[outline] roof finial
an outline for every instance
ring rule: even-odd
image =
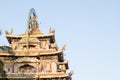
[[[35,24],[37,28],[38,27],[37,16],[34,8],[31,8],[29,13],[28,20],[28,26],[30,30],[33,26],[34,27]]]

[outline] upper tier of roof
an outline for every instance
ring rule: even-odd
[[[51,27],[48,34],[45,34],[41,33],[40,28],[39,30],[39,25],[37,20],[37,16],[34,9],[31,9],[28,15],[29,15],[28,18],[28,24],[26,30],[23,34],[15,35],[13,34],[13,30],[12,28],[11,32],[6,31],[6,36],[8,40],[9,43],[11,43],[11,39],[15,39],[28,38],[28,37],[33,38],[40,38],[49,37],[53,37],[54,40],[54,38],[55,30],[52,28]]]

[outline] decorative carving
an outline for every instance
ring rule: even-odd
[[[11,32],[6,31],[8,30],[5,31],[6,35],[12,35],[13,31],[13,29],[11,29]]]
[[[38,59],[36,58],[24,57],[16,59],[16,62],[38,62]]]
[[[35,73],[36,71],[35,67],[31,65],[27,64],[25,64],[19,67],[19,72],[22,73]]]
[[[6,35],[10,34],[7,30],[5,31]]]

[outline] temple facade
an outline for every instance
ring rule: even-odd
[[[55,30],[51,28],[50,29],[48,34],[43,34],[39,29],[38,21],[37,20],[37,16],[34,9],[33,8],[29,10],[28,23],[27,28],[23,34],[15,35],[13,34],[13,30],[11,30],[11,32],[6,31],[6,37],[9,43],[9,46],[1,46],[0,49],[0,78],[7,80],[28,80],[72,80],[71,76],[72,74],[72,72],[68,73],[66,72],[68,68],[69,70],[68,64],[68,60],[67,62],[64,58],[63,52],[65,48],[65,45],[60,49],[59,50],[55,39]],[[19,27],[18,29],[20,29]]]

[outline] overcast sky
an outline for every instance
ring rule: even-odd
[[[57,43],[60,49],[65,43],[67,45],[66,49],[64,52],[65,59],[69,61],[69,68],[68,73],[72,70],[74,71],[73,80],[120,80],[120,0],[18,0],[1,0],[0,3],[0,30],[1,28],[3,34],[0,37],[0,45],[8,44],[7,40],[6,40],[4,31],[6,30],[10,31],[12,27],[14,30],[14,34],[20,34],[25,32],[27,24],[27,20],[28,12],[30,8],[34,8],[36,11],[38,18],[39,24],[39,28],[41,32],[45,34],[49,32],[49,28],[51,27],[55,29],[55,35]]]

